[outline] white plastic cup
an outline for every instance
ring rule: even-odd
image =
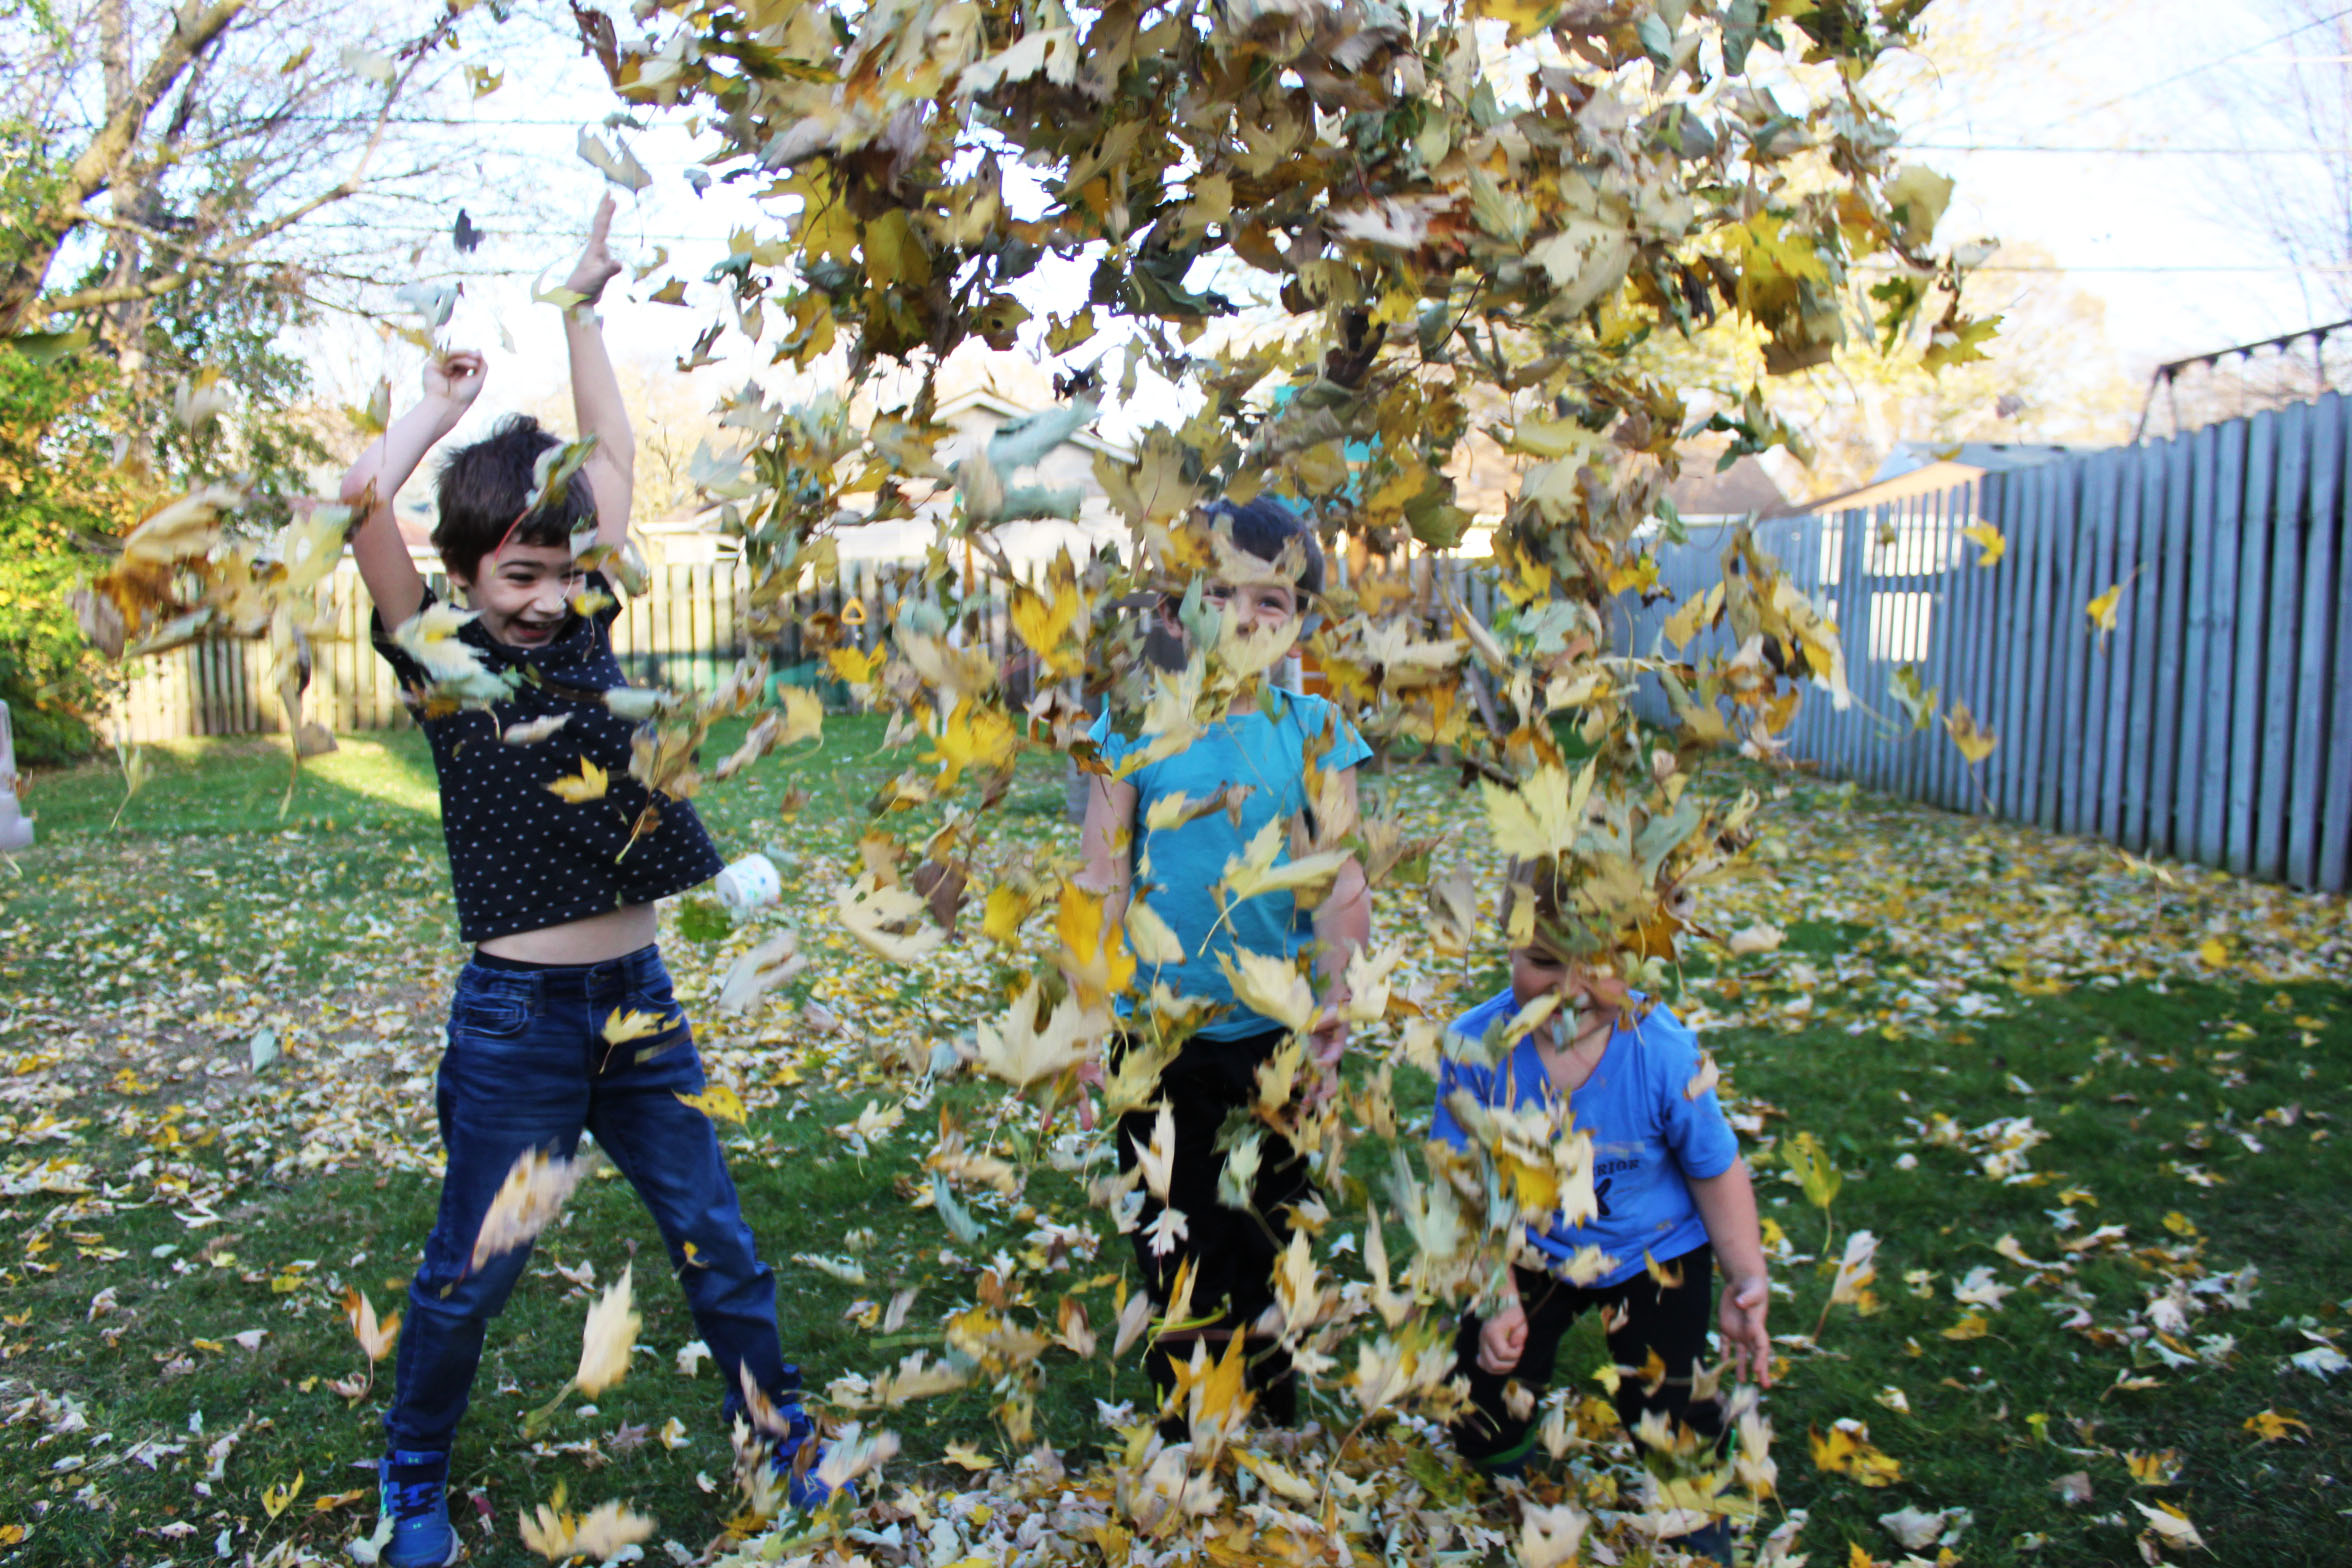
[[[727,865],[714,880],[713,889],[730,914],[738,917],[777,901],[780,895],[780,876],[777,868],[764,854],[753,853]]]

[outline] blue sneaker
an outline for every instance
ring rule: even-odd
[[[825,1458],[826,1446],[819,1442],[815,1422],[806,1412],[796,1391],[789,1391],[776,1401],[775,1409],[785,1426],[784,1433],[773,1440],[769,1462],[776,1473],[785,1481],[787,1502],[796,1509],[812,1512],[824,1508],[836,1493],[818,1476],[817,1467]],[[854,1505],[858,1497],[854,1484],[842,1488],[839,1494]]]
[[[446,1497],[449,1457],[444,1453],[393,1450],[381,1463],[379,1471],[380,1519],[391,1521],[391,1535],[376,1559],[382,1568],[448,1568],[457,1561],[461,1546],[449,1519]]]

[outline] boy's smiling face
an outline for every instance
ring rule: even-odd
[[[1581,963],[1571,962],[1546,945],[1532,944],[1510,949],[1511,987],[1515,1002],[1521,1009],[1540,997],[1559,992],[1565,1009],[1579,1014],[1623,1006],[1629,994],[1623,979],[1613,974],[1596,972]]]
[[[1204,602],[1220,611],[1232,610],[1244,632],[1264,632],[1278,630],[1299,615],[1298,591],[1292,584],[1263,582],[1238,585],[1212,578],[1204,584]]]
[[[484,557],[473,580],[458,578],[485,631],[497,641],[521,648],[545,647],[555,639],[570,612],[569,601],[581,586],[585,575],[576,565],[569,546],[536,546],[510,540],[494,557]]]

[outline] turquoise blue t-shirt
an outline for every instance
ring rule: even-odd
[[[1719,1176],[1738,1159],[1738,1144],[1711,1086],[1692,1099],[1684,1092],[1700,1069],[1701,1054],[1695,1035],[1661,1005],[1636,1022],[1625,1013],[1588,1081],[1568,1095],[1574,1125],[1592,1134],[1597,1217],[1586,1225],[1529,1226],[1530,1241],[1563,1263],[1588,1245],[1618,1259],[1617,1268],[1590,1283],[1604,1289],[1642,1271],[1644,1251],[1662,1263],[1708,1240],[1686,1182]],[[1463,1089],[1483,1105],[1554,1103],[1558,1094],[1531,1035],[1517,1043],[1506,1061],[1491,1069],[1447,1058],[1442,1062],[1431,1136],[1462,1148],[1468,1136],[1447,1106],[1452,1093]],[[1478,1041],[1516,1015],[1519,1003],[1508,988],[1452,1023],[1450,1033]]]
[[[1287,891],[1267,893],[1235,904],[1221,924],[1215,889],[1229,862],[1239,859],[1268,821],[1286,822],[1308,808],[1303,769],[1309,739],[1333,736],[1317,765],[1326,772],[1354,767],[1371,756],[1371,749],[1326,699],[1270,686],[1280,716],[1271,719],[1262,710],[1235,711],[1179,753],[1142,766],[1126,777],[1138,794],[1129,854],[1135,887],[1152,910],[1174,931],[1187,956],[1181,963],[1137,966],[1136,987],[1146,993],[1157,979],[1180,995],[1229,1006],[1198,1032],[1206,1039],[1237,1039],[1281,1026],[1238,1004],[1216,956],[1242,949],[1294,958],[1312,938],[1312,918]],[[1202,803],[1227,786],[1249,788],[1235,823],[1222,808],[1175,827],[1152,831],[1147,825],[1153,804],[1177,794]],[[1091,731],[1104,761],[1114,766],[1144,741],[1115,733],[1106,712]]]

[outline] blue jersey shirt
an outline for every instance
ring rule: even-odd
[[[1125,778],[1138,792],[1129,852],[1135,886],[1149,907],[1173,930],[1187,955],[1181,963],[1137,966],[1136,987],[1145,992],[1158,980],[1180,995],[1228,1006],[1198,1033],[1205,1039],[1236,1039],[1282,1027],[1238,1003],[1216,957],[1239,949],[1294,958],[1312,937],[1312,920],[1288,891],[1265,893],[1220,912],[1215,889],[1229,862],[1242,858],[1251,840],[1271,821],[1287,821],[1308,808],[1303,767],[1309,739],[1331,738],[1317,765],[1325,772],[1354,767],[1371,756],[1371,749],[1326,699],[1269,686],[1278,715],[1255,709],[1234,711],[1180,752],[1137,768]],[[1249,788],[1235,823],[1222,808],[1180,825],[1153,831],[1147,825],[1153,804],[1179,794],[1199,804],[1226,787]],[[1147,743],[1114,732],[1107,712],[1091,731],[1104,761],[1114,766]],[[1288,861],[1287,847],[1275,863]]]
[[[1711,1086],[1692,1099],[1684,1092],[1700,1068],[1701,1054],[1694,1034],[1661,1005],[1637,1021],[1623,1014],[1590,1078],[1567,1097],[1574,1126],[1591,1134],[1597,1217],[1586,1225],[1529,1226],[1530,1241],[1561,1262],[1590,1245],[1619,1260],[1615,1268],[1590,1283],[1604,1289],[1642,1272],[1644,1251],[1662,1263],[1708,1240],[1686,1182],[1719,1176],[1738,1159],[1738,1144]],[[1468,1137],[1447,1105],[1457,1089],[1488,1105],[1551,1104],[1559,1097],[1532,1036],[1520,1040],[1505,1061],[1491,1069],[1446,1058],[1441,1064],[1432,1136],[1462,1148]],[[1508,988],[1455,1021],[1449,1032],[1477,1042],[1515,1016],[1520,1006]]]

